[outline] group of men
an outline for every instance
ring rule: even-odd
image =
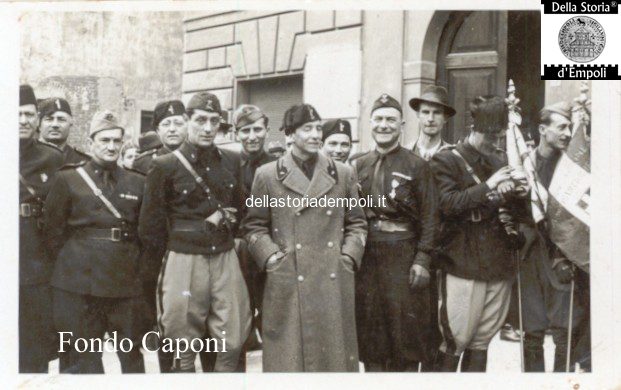
[[[588,295],[588,274],[573,267],[549,239],[545,227],[529,219],[527,196],[499,146],[507,126],[508,112],[503,98],[481,95],[471,103],[472,129],[463,141],[453,146],[442,140],[442,130],[455,112],[443,87],[432,86],[408,103],[418,116],[420,135],[414,146],[404,147],[399,142],[404,130],[403,108],[395,98],[383,93],[372,105],[370,120],[374,149],[351,156],[352,132],[349,121],[341,119],[323,121],[313,106],[304,103],[287,109],[281,127],[288,141],[288,150],[278,158],[264,151],[270,120],[257,106],[242,105],[233,112],[232,125],[242,153],[217,147],[214,141],[224,122],[219,98],[209,92],[196,93],[186,105],[176,99],[159,103],[154,109],[153,132],[140,137],[142,153],[128,170],[117,164],[125,133],[115,113],[105,110],[93,116],[88,135],[89,156],[65,145],[72,122],[69,103],[57,97],[38,103],[31,86],[20,87],[20,372],[47,372],[48,361],[59,355],[61,373],[102,373],[101,350],[79,351],[71,341],[59,351],[59,331],[73,339],[102,340],[106,332],[132,341],[132,349],[117,351],[123,373],[145,372],[141,348],[145,333],[157,333],[154,343],[162,372],[194,372],[197,351],[187,346],[200,339],[215,348],[200,351],[204,371],[237,372],[245,370],[245,354],[257,330],[262,340],[264,372],[359,371],[361,361],[366,371],[457,371],[461,358],[461,372],[485,371],[488,345],[506,320],[518,265],[522,270],[525,370],[543,371],[543,336],[552,330],[557,350],[554,370],[564,368],[569,306],[567,283],[575,277],[584,297]],[[540,144],[531,154],[541,183],[548,188],[556,162],[571,138],[571,111],[566,104],[555,104],[541,110]],[[578,299],[573,310],[575,330],[588,328],[588,300]],[[296,207],[276,207],[247,200],[287,198],[300,201]],[[302,200],[325,197],[350,201],[315,208]],[[588,368],[587,354],[574,353],[571,358]],[[163,348],[164,339],[184,341],[173,350]],[[360,198],[375,200],[362,208]]]

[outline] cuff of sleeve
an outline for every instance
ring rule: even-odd
[[[344,243],[341,249],[342,254],[350,256],[354,261],[358,270],[359,268],[360,270],[361,262],[364,252],[364,248],[365,246],[363,241],[355,240],[359,242],[351,242],[354,240],[349,240]]]
[[[420,265],[424,267],[428,270],[430,269],[431,260],[431,256],[427,253],[420,251],[418,251],[416,255],[414,260],[414,264],[416,264]]]
[[[259,269],[263,270],[268,259],[272,255],[280,250],[279,246],[273,242],[271,238],[267,234],[257,235],[255,234],[248,237],[248,249],[256,261]]]
[[[563,262],[567,261],[567,259],[565,258],[554,258],[552,262],[552,269],[556,268],[556,266]]]
[[[479,184],[478,184],[467,189],[470,198],[473,202],[480,203],[487,203],[487,193],[491,191],[488,185],[484,182]]]

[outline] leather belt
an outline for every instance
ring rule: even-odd
[[[21,217],[23,217],[27,218],[32,217],[40,217],[42,214],[42,205],[35,203],[22,203],[20,204],[19,213]]]
[[[188,232],[199,232],[203,233],[208,232],[207,224],[211,224],[204,220],[194,220],[174,219],[171,224],[171,228],[173,231]]]
[[[115,242],[123,241],[127,241],[135,239],[137,235],[135,231],[116,227],[112,228],[95,228],[85,227],[76,229],[74,235],[78,238],[92,239],[101,240],[107,240]]]
[[[383,220],[378,219],[374,219],[369,221],[369,231],[392,232],[401,232],[414,231],[414,225],[409,221]]]

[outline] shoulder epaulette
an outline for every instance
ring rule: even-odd
[[[437,152],[439,152],[445,150],[451,150],[455,148],[457,146],[453,144],[447,144],[445,145],[440,147]]]
[[[85,165],[87,162],[88,161],[79,161],[81,162],[71,163],[67,163],[60,168],[60,170],[63,170],[74,169],[81,166]]]
[[[146,174],[140,171],[136,170],[132,168],[129,168],[123,167],[123,169],[129,172],[131,172],[139,175],[145,178]]]
[[[86,157],[90,159],[91,157],[91,156],[84,152],[76,148],[73,148],[76,153],[82,156]]]
[[[287,176],[289,172],[285,166],[284,165],[284,157],[280,157],[277,161],[276,165],[277,179],[281,181]]]

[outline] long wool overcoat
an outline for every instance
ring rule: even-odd
[[[271,204],[275,207],[250,207],[243,224],[249,250],[260,269],[264,269],[268,258],[279,250],[286,255],[268,270],[263,300],[263,370],[267,372],[279,372],[330,371],[335,372],[358,371],[358,352],[355,319],[354,274],[345,264],[345,255],[350,256],[359,268],[366,239],[367,225],[363,210],[358,206],[351,208],[341,204],[310,207],[310,199],[326,197],[326,201],[350,198],[359,199],[353,168],[331,160],[320,153],[311,181],[307,178],[289,153],[277,161],[264,165],[257,170],[252,190],[252,199],[286,202],[288,197],[290,207]],[[305,197],[309,200],[309,207],[294,206]]]

